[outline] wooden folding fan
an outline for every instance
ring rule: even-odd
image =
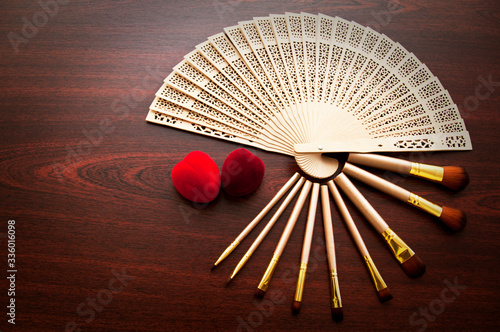
[[[352,163],[420,176],[460,190],[466,182],[466,175],[461,168],[446,168],[419,164],[371,153],[382,152],[451,151],[472,149],[470,138],[456,105],[438,80],[423,63],[399,44],[371,29],[338,17],[320,15],[288,13],[255,18],[227,28],[200,44],[176,66],[158,91],[147,116],[147,121],[226,140],[294,157],[301,170],[317,182],[295,175],[224,253],[215,265],[225,258],[278,201],[293,187],[287,197],[238,267],[245,263],[294,196],[301,192],[270,265],[258,287],[258,294],[263,295],[301,209],[310,191],[312,196],[308,224],[313,222],[317,199],[321,196],[326,230],[332,280],[332,312],[341,308],[334,256],[333,237],[328,212],[328,190],[332,194],[365,260],[381,300],[388,300],[387,288],[375,267],[337,190],[336,184],[365,216],[386,241],[395,257],[409,275],[415,277],[422,273],[425,267],[410,248],[395,234],[350,181],[348,176],[360,180],[438,217],[454,230],[460,230],[465,225],[465,217],[460,211],[435,204],[351,164]],[[301,268],[294,308],[298,311],[306,268]],[[302,262],[306,267],[311,234],[306,232]],[[349,153],[347,160],[330,153]],[[324,181],[324,187],[311,183]]]

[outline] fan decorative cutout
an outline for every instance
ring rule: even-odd
[[[329,209],[329,190],[366,262],[381,301],[391,297],[364,244],[337,189],[337,185],[384,238],[395,257],[409,275],[414,277],[422,274],[426,267],[408,246],[395,234],[346,176],[355,178],[436,216],[452,229],[459,230],[466,224],[463,212],[433,203],[351,164],[352,163],[415,175],[459,189],[467,183],[467,177],[462,168],[424,165],[370,153],[377,152],[450,151],[472,149],[470,138],[459,112],[447,91],[425,65],[398,43],[371,29],[341,18],[322,15],[287,13],[255,18],[227,28],[197,46],[173,70],[157,93],[147,116],[147,121],[230,141],[294,157],[301,170],[315,180],[307,180],[297,173],[226,250],[214,266],[227,257],[279,200],[291,189],[278,210],[239,264],[230,280],[246,262],[295,195],[301,192],[269,266],[258,288],[258,295],[264,295],[273,272],[309,193],[311,197],[296,297],[294,303],[294,312],[298,312],[302,294],[314,219],[318,199],[322,202],[326,240],[331,272],[332,313],[338,319],[341,306]],[[349,153],[345,162],[339,153]]]

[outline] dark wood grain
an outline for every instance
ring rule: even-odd
[[[31,20],[42,10],[37,1],[1,1],[0,88],[0,247],[0,329],[10,331],[58,331],[77,325],[82,331],[249,330],[375,330],[494,330],[499,328],[498,267],[500,207],[498,164],[500,86],[496,85],[489,96],[479,101],[477,109],[462,106],[480,85],[480,77],[500,82],[500,4],[497,0],[449,1],[211,1],[68,1],[16,51],[8,39],[9,33],[21,34],[24,18]],[[465,210],[470,223],[461,234],[450,234],[428,216],[359,183],[358,187],[373,205],[428,265],[424,277],[411,281],[397,265],[378,236],[353,208],[353,215],[376,264],[395,297],[392,301],[380,305],[359,254],[335,210],[333,214],[338,264],[345,319],[340,325],[332,321],[328,304],[328,279],[321,223],[316,225],[309,273],[300,315],[290,315],[305,222],[298,223],[277,269],[266,300],[255,301],[253,294],[284,226],[281,220],[228,289],[222,285],[251,241],[246,242],[218,268],[209,272],[215,259],[297,169],[292,158],[252,149],[267,165],[263,185],[251,195],[235,199],[223,194],[207,206],[196,206],[182,198],[174,189],[169,175],[174,165],[192,150],[205,150],[221,167],[225,157],[239,145],[147,123],[145,117],[156,90],[175,64],[206,38],[239,21],[286,11],[318,13],[341,17],[374,27],[415,54],[440,80],[460,107],[474,146],[474,151],[408,155],[399,156],[434,164],[466,166],[472,181],[466,190],[455,194],[423,181],[377,172],[435,201]],[[7,220],[16,220],[16,326],[7,323]],[[455,293],[446,290],[448,282],[466,286]],[[87,303],[98,296],[99,300],[93,310]],[[121,273],[123,282],[115,282]]]

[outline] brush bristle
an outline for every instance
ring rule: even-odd
[[[411,278],[417,278],[421,276],[425,273],[426,267],[422,260],[415,254],[412,257],[403,263],[401,265],[407,275]]]
[[[258,288],[256,292],[255,291],[255,296],[259,298],[263,298],[264,297],[266,293],[265,291]]]
[[[463,211],[449,207],[443,206],[441,215],[439,218],[451,231],[458,232],[462,231],[465,227],[467,223],[467,219],[465,214]]]
[[[214,264],[211,268],[211,271],[215,269],[215,268],[218,266]]]
[[[292,314],[296,315],[300,312],[301,302],[297,301],[294,300],[292,306]]]
[[[341,322],[343,319],[343,312],[342,308],[331,308],[331,312],[332,318],[335,322]]]
[[[441,184],[455,191],[459,191],[463,189],[468,185],[469,181],[469,177],[467,172],[464,168],[455,166],[444,166],[443,169],[444,173],[443,174],[443,179],[441,182]]]
[[[229,285],[232,280],[232,278],[230,277],[225,281],[224,286],[227,287]]]
[[[392,299],[393,297],[388,288],[387,286],[386,288],[379,290],[378,293],[379,301],[382,303],[386,302]]]

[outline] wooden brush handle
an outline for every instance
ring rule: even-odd
[[[299,173],[295,173],[264,208],[247,226],[238,236],[235,241],[241,242],[255,227],[261,220],[274,206],[291,187],[301,177]]]
[[[399,173],[405,175],[409,175],[420,178],[439,183],[453,190],[458,191],[464,189],[469,182],[467,172],[462,167],[446,166],[439,166],[408,161],[400,159],[380,155],[366,154],[351,153],[347,161],[357,164],[381,169]]]
[[[351,235],[355,242],[361,255],[363,258],[367,267],[375,287],[378,292],[388,288],[371,258],[362,238],[345,204],[343,199],[333,181],[329,181],[327,184],[342,215]]]
[[[318,199],[319,191],[319,187],[320,187],[319,183],[313,183],[312,188],[310,202],[307,219],[306,228],[305,232],[301,257],[301,263],[308,263],[314,227],[315,218],[316,214]]]
[[[335,179],[335,182],[349,198],[353,202],[357,208],[365,217],[375,229],[379,233],[381,234],[390,227],[387,224],[383,219],[378,213],[347,177],[344,173],[340,173]]]
[[[233,279],[236,275],[242,268],[247,262],[260,245],[281,215],[295,196],[305,182],[305,178],[301,177],[287,196],[273,216],[268,222],[265,227],[254,241],[243,257],[239,262],[235,268],[229,279]]]
[[[354,153],[350,153],[348,158],[348,162],[381,169],[402,174],[409,174],[412,166],[411,162],[401,159],[381,155],[371,154]]]
[[[379,190],[404,202],[408,202],[411,192],[392,183],[379,177],[349,163],[346,163],[343,169],[343,171],[345,174],[365,183]]]
[[[273,216],[269,221],[265,227],[254,241],[248,251],[253,253],[264,239],[267,235],[276,222],[300,189],[303,185],[305,181],[305,177],[301,177],[299,181],[296,183],[294,187],[287,196]]]
[[[214,268],[216,266],[230,255],[234,250],[244,239],[256,226],[262,219],[274,206],[289,189],[297,180],[301,177],[299,173],[295,173],[264,208],[247,226],[236,238],[224,251],[217,260],[214,264]]]
[[[327,254],[328,263],[330,271],[330,290],[331,300],[330,302],[332,310],[336,310],[342,307],[342,304],[338,279],[335,249],[334,240],[334,236],[331,213],[328,189],[327,185],[321,185],[321,194],[323,213],[323,221]]]
[[[304,205],[306,199],[312,186],[312,181],[306,180],[301,192],[293,209],[282,235],[276,248],[274,252],[274,256],[280,256],[283,252],[289,238],[292,232],[296,222]]]
[[[302,297],[304,289],[307,268],[312,240],[312,237],[314,228],[314,224],[318,199],[319,183],[313,183],[312,188],[310,202],[307,219],[306,228],[304,235],[304,237],[301,258],[301,263],[298,277],[296,290],[294,298],[294,304],[292,308],[294,313],[298,313],[300,309],[300,302],[302,301]]]
[[[426,212],[436,217],[440,218],[443,213],[443,206],[439,205],[411,192],[392,183],[353,165],[346,163],[343,170],[346,174],[363,182],[410,205]]]
[[[330,191],[338,208],[349,231],[359,251],[362,256],[369,256],[369,253],[363,240],[349,212],[345,203],[333,181],[334,180],[330,180],[327,184]]]
[[[334,236],[332,222],[330,203],[329,199],[328,188],[326,185],[321,185],[321,198],[322,204],[323,222],[324,230],[327,255],[328,263],[330,269],[336,269],[336,261],[334,241]]]

